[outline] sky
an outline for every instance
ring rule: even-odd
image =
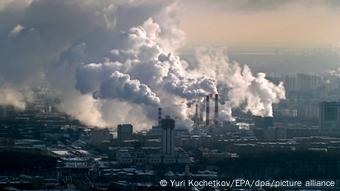
[[[181,28],[186,34],[186,41],[188,46],[193,45],[198,45],[215,44],[233,46],[251,45],[272,46],[340,46],[340,1],[336,0],[178,0],[178,16]],[[5,5],[14,0],[0,0],[0,11]],[[148,0],[130,1],[136,4],[144,2]],[[17,2],[29,2],[32,0],[17,0]],[[83,0],[84,4],[90,2],[90,0]],[[123,2],[120,0],[116,0],[116,2]]]
[[[232,46],[248,46],[252,45],[271,46],[339,46],[340,38],[340,1],[334,0],[230,0],[186,0],[180,2],[180,14],[181,26],[187,35],[187,39],[188,45],[207,44],[216,44]]]

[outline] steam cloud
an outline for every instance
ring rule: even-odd
[[[146,85],[141,83],[137,80],[131,80],[129,74],[123,74],[117,71],[115,71],[110,77],[110,78],[102,83],[99,92],[95,92],[95,98],[104,99],[110,99],[119,98],[139,104],[144,104],[154,106],[158,106],[160,103],[160,99],[156,95],[156,93],[152,92],[150,88]]]
[[[0,90],[0,105],[9,105],[13,106],[18,109],[20,110],[24,110],[26,106],[25,98],[23,96],[20,92],[14,89],[12,89],[8,87],[2,87]]]
[[[228,61],[223,51],[200,50],[197,54],[197,63],[194,63],[194,68],[188,68],[189,64],[176,55],[176,51],[184,44],[185,34],[179,29],[179,22],[175,15],[176,3],[160,1],[131,1],[127,2],[64,0],[57,1],[37,0],[30,1],[10,1],[1,5],[0,14],[0,78],[16,87],[33,87],[42,82],[48,82],[49,88],[55,91],[61,100],[59,109],[90,125],[105,126],[125,122],[131,122],[141,125],[136,128],[148,128],[156,117],[156,108],[162,106],[165,113],[169,114],[177,118],[180,124],[187,125],[191,122],[188,115],[193,112],[193,108],[188,107],[188,103],[211,93],[219,93],[218,87],[226,87],[228,91],[221,117],[225,119],[232,118],[231,108],[241,107],[255,115],[268,116],[272,115],[272,104],[278,102],[285,97],[283,84],[276,85],[267,80],[264,73],[260,73],[255,76],[251,73],[249,67]],[[24,100],[19,91],[14,92],[4,86],[0,86],[0,105],[8,104],[23,108]]]
[[[200,72],[212,77],[217,80],[217,82],[228,90],[228,97],[226,104],[221,106],[227,114],[231,114],[230,108],[234,108],[243,107],[245,112],[250,112],[254,115],[261,116],[272,116],[273,114],[272,107],[273,103],[278,103],[280,100],[285,99],[285,90],[282,82],[276,85],[265,78],[266,77],[265,73],[258,73],[255,77],[252,73],[250,69],[247,65],[241,65],[235,62],[230,62],[223,49],[218,51],[205,48],[203,48],[197,51],[196,55],[199,64],[198,69]]]

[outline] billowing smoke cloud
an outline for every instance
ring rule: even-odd
[[[188,63],[176,55],[176,51],[184,44],[185,34],[180,30],[179,23],[175,13],[177,3],[161,1],[128,1],[62,0],[58,1],[38,0],[29,1],[10,1],[1,5],[0,14],[0,78],[14,87],[33,87],[42,82],[48,82],[49,88],[55,92],[62,103],[57,108],[90,125],[101,126],[111,126],[118,123],[129,122],[140,125],[136,128],[150,127],[157,115],[157,107],[162,106],[165,114],[169,114],[176,118],[180,124],[187,125],[191,123],[189,116],[193,109],[188,107],[188,103],[205,95],[218,92],[217,85],[225,85],[228,89],[228,100],[223,106],[222,116],[231,116],[231,108],[242,107],[256,115],[272,115],[272,104],[284,98],[284,89],[282,84],[277,86],[266,79],[264,73],[253,76],[249,68],[235,63],[229,63],[223,56],[204,52],[198,55],[198,61],[196,69],[188,69]],[[15,102],[8,98],[4,99],[0,104],[20,105],[25,99],[0,85],[0,95],[14,95],[19,102]]]
[[[25,99],[21,93],[21,92],[18,91],[14,89],[12,89],[8,87],[2,87],[4,88],[0,89],[0,105],[6,106],[9,105],[13,106],[18,109],[23,110],[25,109],[26,105]]]
[[[77,69],[77,78],[76,87],[83,93],[93,93],[96,99],[116,99],[142,105],[148,116],[155,117],[157,106],[163,106],[165,112],[179,118],[182,122],[188,119],[188,112],[182,112],[188,110],[186,105],[188,101],[208,94],[217,92],[215,81],[200,74],[189,71],[186,68],[187,63],[173,53],[174,47],[181,42],[174,43],[174,46],[170,46],[170,39],[176,39],[181,34],[170,34],[152,19],[149,18],[140,26],[130,28],[127,32],[120,34],[120,44],[110,51],[110,54],[103,63],[95,63],[80,65]],[[168,39],[161,36],[167,36]]]
[[[110,77],[110,78],[102,83],[99,91],[94,93],[96,98],[101,99],[112,99],[119,98],[125,100],[138,104],[144,104],[154,106],[159,106],[160,100],[152,90],[146,85],[141,83],[137,80],[131,80],[129,75],[125,74],[115,71]]]
[[[274,103],[278,103],[280,100],[285,99],[285,91],[282,81],[280,84],[276,85],[265,78],[267,76],[263,73],[259,73],[254,76],[248,66],[229,61],[226,52],[222,49],[217,50],[211,49],[201,48],[196,55],[199,64],[198,69],[201,72],[216,79],[221,86],[227,88],[227,98],[226,103],[223,107],[226,114],[231,114],[230,108],[235,108],[242,107],[245,112],[250,112],[254,115],[261,116],[273,116],[272,106]]]
[[[23,110],[27,107],[27,103],[31,103],[34,99],[34,95],[32,91],[30,89],[24,88],[17,86],[15,86],[11,84],[5,83],[0,80],[0,106],[12,106],[16,109],[19,110]]]

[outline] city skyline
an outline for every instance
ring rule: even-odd
[[[0,0],[0,190],[79,191],[207,191],[273,191],[340,190],[340,1],[329,0],[116,0]]]

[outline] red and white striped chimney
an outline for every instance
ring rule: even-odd
[[[160,106],[158,109],[158,125],[160,126],[161,125],[162,115],[162,109]]]

